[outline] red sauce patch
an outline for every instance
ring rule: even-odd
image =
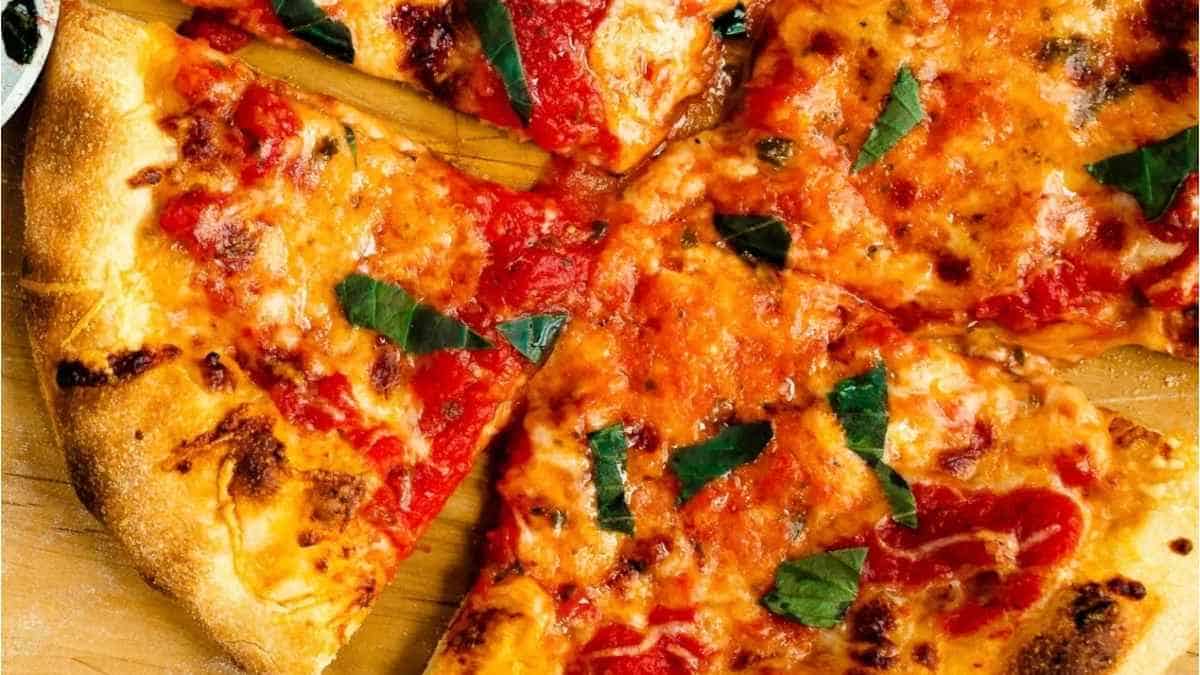
[[[621,623],[603,626],[584,647],[566,670],[567,675],[692,675],[699,672],[706,650],[691,634],[686,625],[695,620],[692,610],[656,608],[649,616],[650,628],[663,626],[653,643],[646,633]]]
[[[231,53],[240,49],[245,46],[251,41],[252,37],[249,33],[228,23],[224,14],[220,11],[200,8],[195,10],[190,18],[178,26],[177,30],[179,34],[189,38],[206,41],[212,48],[224,53]]]
[[[1088,447],[1082,444],[1078,444],[1072,448],[1056,455],[1054,459],[1055,468],[1064,484],[1069,486],[1082,488],[1093,484],[1096,480],[1095,470],[1091,463]]]
[[[943,626],[953,634],[971,633],[1007,613],[1028,607],[1039,597],[1042,567],[1052,565],[1070,553],[1077,545],[1084,524],[1078,506],[1067,496],[1045,488],[1022,488],[1003,494],[987,492],[961,492],[942,486],[919,484],[914,486],[920,527],[911,529],[889,522],[844,544],[870,547],[862,576],[863,582],[923,586],[956,578],[972,582],[964,584],[967,594],[960,604],[943,615]]]

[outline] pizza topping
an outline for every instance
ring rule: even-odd
[[[1170,542],[1169,546],[1174,553],[1185,556],[1191,553],[1194,548],[1194,544],[1190,539],[1181,537],[1173,540]]]
[[[856,173],[875,163],[923,120],[925,115],[919,97],[919,85],[910,68],[906,65],[899,68],[885,108],[877,119],[851,168],[851,173]]]
[[[559,334],[566,324],[569,315],[563,313],[553,313],[528,316],[499,323],[496,327],[498,332],[519,352],[533,363],[540,365],[549,354]]]
[[[771,136],[760,139],[756,144],[757,155],[760,160],[777,167],[782,168],[788,164],[794,152],[794,143],[789,138]]]
[[[252,36],[248,33],[230,24],[223,12],[204,8],[196,8],[191,17],[178,26],[177,31],[180,35],[198,40],[205,40],[209,46],[218,51],[225,53],[235,52],[250,43]]]
[[[713,22],[714,31],[724,39],[746,39],[749,35],[747,22],[746,9],[742,2],[738,2],[733,8],[715,18]]]
[[[781,269],[786,265],[788,251],[791,244],[791,236],[785,224],[776,217],[765,215],[736,215],[714,214],[714,225],[724,241],[742,256],[752,261],[760,260]]]
[[[439,312],[431,306],[419,302],[399,286],[376,280],[364,274],[352,274],[337,285],[336,293],[348,321],[352,324],[374,330],[388,337],[399,347],[410,353],[423,354],[442,349],[488,349],[493,345],[462,322]]]
[[[1186,178],[1198,171],[1198,160],[1200,132],[1197,127],[1191,127],[1159,142],[1140,147],[1135,150],[1086,165],[1086,169],[1097,181],[1128,193],[1134,197],[1148,220],[1155,220],[1165,212]]]
[[[634,534],[634,521],[626,500],[626,474],[627,444],[622,425],[618,423],[588,434],[588,441],[592,456],[593,478],[596,493],[597,521],[600,528],[630,535]]]
[[[1095,469],[1092,465],[1088,448],[1085,444],[1078,444],[1069,450],[1061,452],[1054,457],[1054,464],[1057,471],[1064,484],[1068,486],[1084,488],[1095,483],[1097,479]]]
[[[323,9],[312,0],[271,0],[271,6],[280,23],[294,36],[308,43],[325,54],[346,63],[353,63],[355,59],[355,50],[350,32],[346,25],[328,16]]]
[[[229,439],[234,446],[233,457],[234,467],[228,488],[230,496],[259,500],[270,497],[277,492],[289,468],[284,444],[272,434],[270,419],[263,417],[242,418]]]
[[[602,627],[580,652],[576,659],[566,670],[567,675],[692,675],[700,670],[706,650],[693,636],[693,611],[660,608],[653,609],[648,618],[648,626],[644,633],[624,624],[613,624]]]
[[[361,478],[347,474],[323,470],[310,473],[308,477],[310,485],[306,493],[306,501],[309,505],[312,519],[318,523],[343,528],[356,512],[366,493],[366,486]]]
[[[208,352],[200,361],[201,372],[206,386],[210,391],[230,391],[236,386],[236,381],[233,375],[220,359],[220,355],[216,352]]]
[[[894,611],[890,604],[881,598],[875,598],[859,606],[850,614],[849,621],[850,636],[852,640],[874,644],[884,644],[888,642],[887,634],[896,626]]]
[[[75,360],[60,361],[56,370],[56,383],[62,390],[80,387],[95,387],[124,381],[139,376],[155,366],[173,359],[181,353],[180,349],[172,345],[166,345],[158,348],[144,348],[112,354],[107,357],[108,371],[93,370],[82,362]]]
[[[679,480],[681,487],[679,495],[680,503],[685,502],[709,482],[726,474],[734,468],[754,461],[760,454],[773,437],[773,429],[769,421],[728,426],[710,439],[698,444],[675,449],[669,461],[669,465]]]
[[[248,153],[241,174],[243,182],[251,184],[268,174],[281,161],[285,149],[284,142],[298,133],[301,123],[288,101],[268,88],[253,83],[245,91],[234,113],[234,123],[247,135]]]
[[[511,107],[523,125],[528,126],[531,118],[533,102],[525,77],[520,48],[514,29],[512,17],[503,0],[468,0],[467,5],[468,14],[482,44],[485,56],[502,80]]]
[[[869,549],[857,547],[829,551],[781,564],[776,572],[775,585],[763,598],[762,602],[771,612],[817,628],[832,628],[839,624],[858,594],[860,575]]]
[[[916,507],[912,491],[905,480],[884,461],[885,443],[889,417],[885,365],[879,362],[864,374],[840,380],[827,397],[843,429],[848,447],[865,461],[875,473],[892,510],[892,520],[911,528],[917,527]]]

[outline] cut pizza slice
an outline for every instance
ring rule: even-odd
[[[1126,342],[1193,358],[1196,351],[1197,254],[1197,102],[1194,22],[1172,19],[1175,4],[1135,0],[1034,11],[1021,5],[960,4],[951,9],[929,2],[838,3],[815,0],[784,0],[768,7],[767,36],[733,125],[674,145],[650,167],[633,197],[648,222],[682,223],[692,236],[754,250],[762,259],[811,273],[851,289],[891,312],[903,328],[960,333],[964,326],[991,325],[1010,342],[1072,359]],[[773,228],[783,228],[775,240],[795,242],[785,260],[758,240]]]
[[[307,0],[191,0],[200,10],[180,29],[232,49],[242,42],[222,25],[229,22],[265,39],[293,46],[308,45],[371,74],[416,85],[458,109],[504,127],[518,129],[547,151],[584,158],[616,172],[628,170],[657,147],[683,117],[711,119],[729,89],[730,75],[748,55],[747,9],[732,0],[681,3],[664,0],[592,0],[581,2],[547,2],[543,0],[440,0],[433,2],[347,2],[317,3]]]
[[[367,116],[324,98],[303,95],[162,26],[150,26],[77,2],[65,3],[32,129],[25,174],[27,222],[23,284],[39,376],[80,498],[115,534],[151,583],[180,599],[241,665],[258,672],[315,672],[324,667],[359,624],[404,557],[507,416],[522,387],[582,298],[599,242],[593,214],[610,182],[592,170],[561,164],[547,181],[525,194],[464,175]]]
[[[1035,356],[1016,368],[956,354],[900,332],[888,317],[842,289],[761,262],[753,266],[711,240],[681,243],[673,230],[615,226],[595,279],[596,302],[571,327],[529,387],[527,415],[509,448],[508,467],[498,484],[502,515],[489,538],[483,570],[434,655],[428,673],[834,673],[909,672],[1052,673],[1155,672],[1195,640],[1197,567],[1190,553],[1197,526],[1195,446],[1172,442],[1088,403],[1080,391],[1055,379]]]

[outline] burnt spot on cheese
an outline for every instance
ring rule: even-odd
[[[911,657],[913,662],[921,666],[931,670],[936,670],[938,663],[937,647],[932,643],[928,642],[921,642],[912,647]]]
[[[1188,51],[1182,47],[1170,46],[1156,51],[1149,55],[1124,64],[1122,71],[1125,80],[1134,85],[1152,85],[1159,95],[1171,101],[1178,101],[1188,93],[1190,81],[1195,77],[1195,67]]]
[[[1106,672],[1115,663],[1125,639],[1125,632],[1120,620],[1120,606],[1118,601],[1106,592],[1101,584],[1092,582],[1073,587],[1061,594],[1057,603],[1060,608],[1048,628],[1031,639],[1019,649],[1008,671],[1016,675],[1091,675]]]
[[[181,149],[181,154],[187,161],[198,164],[205,164],[216,160],[220,154],[220,149],[218,143],[218,122],[205,115],[197,115],[187,119]]]
[[[983,420],[977,420],[972,430],[970,438],[964,446],[939,453],[938,458],[938,463],[941,469],[953,476],[960,479],[970,478],[974,473],[978,462],[992,446],[994,437],[992,427]]]
[[[310,484],[305,494],[305,499],[310,508],[311,517],[316,522],[341,529],[348,523],[366,494],[366,487],[362,479],[354,475],[324,470],[319,470],[308,474]]]
[[[228,441],[233,447],[232,457],[235,463],[228,490],[232,497],[259,500],[268,498],[276,493],[289,471],[284,444],[273,435],[271,420],[265,417],[243,417],[229,424],[234,425],[228,432]]]
[[[369,377],[373,387],[376,391],[385,396],[391,393],[394,389],[405,381],[405,359],[403,351],[389,341],[380,339],[376,346],[376,356],[370,368]]]
[[[808,47],[808,51],[826,57],[833,57],[838,55],[842,50],[842,42],[839,36],[824,30],[818,30],[813,34]]]
[[[935,269],[938,276],[942,281],[960,286],[970,280],[971,274],[971,264],[969,260],[949,253],[942,253],[936,258]]]
[[[1150,30],[1165,41],[1174,43],[1186,40],[1196,32],[1196,16],[1198,9],[1198,0],[1148,0],[1145,4],[1145,14]]]
[[[1145,585],[1138,581],[1118,575],[1110,579],[1106,582],[1105,587],[1111,592],[1122,597],[1134,600],[1141,600],[1146,597],[1147,591]]]
[[[206,387],[212,391],[232,391],[236,385],[236,381],[231,371],[221,362],[220,355],[216,352],[208,352],[199,362],[201,371]]]
[[[447,3],[440,5],[404,4],[397,5],[389,18],[390,26],[402,35],[405,43],[409,46],[402,65],[410,69],[419,81],[431,92],[440,93],[447,76],[448,57],[456,43],[455,26],[457,22],[456,10],[461,3]]]
[[[1172,540],[1169,544],[1170,549],[1176,554],[1185,556],[1190,554],[1194,548],[1194,544],[1190,539],[1182,537]]]
[[[879,645],[872,645],[863,649],[851,650],[850,656],[856,662],[868,668],[879,670],[885,670],[889,668],[896,662],[899,651],[893,644],[881,644]]]
[[[661,441],[658,431],[653,425],[647,422],[638,422],[625,425],[629,448],[641,452],[652,452],[659,449]]]
[[[151,166],[142,169],[127,180],[127,184],[132,188],[157,185],[163,179],[163,170],[157,167]]]
[[[375,579],[372,578],[365,581],[358,589],[356,598],[354,603],[356,607],[369,608],[380,590]]]
[[[497,622],[516,615],[494,608],[471,609],[463,614],[460,620],[456,622],[447,638],[446,644],[451,652],[466,652],[477,648],[485,643],[487,634],[491,626]]]
[[[159,364],[172,360],[181,353],[178,347],[167,345],[158,348],[145,348],[112,354],[107,357],[108,367],[104,370],[93,370],[79,360],[68,360],[60,361],[56,369],[56,383],[62,390],[80,387],[94,387],[121,382],[137,377]]]
[[[855,641],[878,645],[885,644],[887,640],[887,634],[895,628],[896,623],[893,609],[887,601],[881,598],[875,598],[855,608],[851,613],[849,618],[850,638]]]

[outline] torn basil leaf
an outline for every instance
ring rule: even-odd
[[[5,52],[8,57],[19,64],[28,64],[32,61],[41,37],[37,22],[38,12],[33,0],[10,0],[0,15],[0,24]]]
[[[634,521],[626,501],[625,486],[626,478],[627,442],[621,424],[616,423],[587,435],[592,456],[593,478],[596,494],[598,524],[600,528],[632,535],[634,531]]]
[[[327,16],[323,9],[310,0],[271,0],[273,10],[282,25],[295,37],[308,43],[326,55],[346,63],[353,63],[356,55],[349,29],[342,23]]]
[[[791,235],[782,221],[772,216],[762,215],[733,215],[715,214],[714,225],[724,240],[742,256],[763,261],[779,268],[785,266],[791,242]]]
[[[569,316],[564,313],[533,315],[496,324],[497,329],[512,346],[534,364],[541,364],[550,351],[555,341],[567,322]]]
[[[729,426],[708,440],[701,443],[676,449],[669,460],[669,465],[681,483],[679,502],[685,502],[710,481],[720,477],[737,467],[755,460],[773,437],[773,429],[769,421]]]
[[[532,99],[526,80],[510,12],[501,0],[467,0],[467,10],[471,21],[480,38],[484,54],[502,80],[512,108],[524,126],[529,126],[532,110]]]
[[[891,89],[888,102],[869,133],[851,169],[851,173],[856,173],[876,162],[923,120],[924,114],[919,97],[919,85],[909,67],[905,65],[900,67]]]
[[[848,447],[862,458],[875,473],[891,509],[894,521],[911,528],[918,527],[915,500],[911,489],[903,477],[884,462],[885,439],[889,420],[885,365],[878,363],[863,374],[841,380],[828,395],[828,400],[842,427]]]
[[[759,140],[756,144],[757,155],[760,160],[780,168],[786,165],[790,160],[793,154],[794,144],[790,139],[779,137],[766,137]]]
[[[1189,174],[1198,172],[1198,127],[1194,126],[1156,143],[1140,147],[1130,152],[1113,156],[1085,166],[1088,173],[1099,182],[1132,195],[1137,201],[1145,217],[1149,220],[1156,220],[1169,207],[1180,187]]]
[[[797,560],[784,562],[778,567],[773,588],[763,597],[762,602],[772,613],[792,619],[802,624],[819,628],[833,628],[843,620],[848,609],[857,597],[861,572],[868,550],[859,547],[829,551]]]
[[[486,349],[493,345],[458,320],[440,313],[433,307],[416,301],[412,296],[399,286],[379,281],[362,274],[351,274],[336,286],[336,294],[347,318],[351,324],[375,330],[389,338],[408,353],[422,354],[443,349]]]
[[[743,3],[738,2],[735,7],[715,18],[713,22],[714,31],[724,39],[742,39],[748,37],[749,32],[746,20],[746,10]]]

